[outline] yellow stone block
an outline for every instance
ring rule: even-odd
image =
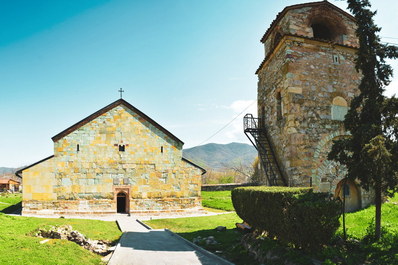
[[[300,87],[288,87],[288,90],[286,90],[290,93],[298,94],[302,94],[302,88]]]
[[[81,189],[80,185],[72,185],[71,188],[72,192],[77,193],[78,193],[82,190]]]
[[[33,186],[24,184],[23,187],[23,192],[26,193],[32,193],[32,187]]]

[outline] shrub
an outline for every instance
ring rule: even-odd
[[[255,228],[259,230],[267,232],[270,237],[274,237],[283,242],[308,250],[315,250],[328,243],[339,226],[340,211],[341,207],[339,202],[329,199],[329,195],[322,193],[313,193],[311,188],[273,187],[241,187],[232,190],[232,201],[237,214],[245,221]]]

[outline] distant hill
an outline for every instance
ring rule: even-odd
[[[0,177],[6,175],[12,175],[19,169],[17,168],[12,168],[4,167],[0,167]]]
[[[246,144],[233,142],[235,143],[223,144],[218,144],[212,143],[200,146],[198,146],[186,149],[183,150],[183,156],[189,160],[209,170],[209,169],[220,170],[233,167],[235,165],[243,164],[244,165],[251,165],[256,157],[257,155],[257,150],[253,146]]]

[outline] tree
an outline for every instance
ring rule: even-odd
[[[397,142],[398,136],[398,103],[396,98],[387,98],[383,95],[384,87],[388,85],[392,76],[392,69],[384,60],[398,57],[398,51],[397,47],[381,43],[378,34],[380,28],[373,23],[373,18],[376,13],[370,10],[371,5],[368,0],[347,0],[349,8],[358,22],[356,33],[359,40],[359,45],[356,62],[356,69],[363,75],[359,87],[360,94],[355,96],[351,102],[350,109],[345,117],[344,124],[345,129],[350,132],[349,136],[336,140],[328,157],[347,166],[348,178],[359,180],[362,187],[366,190],[373,189],[375,193],[375,233],[376,239],[380,239],[382,193],[393,193],[397,191],[398,180],[397,176],[398,166],[396,162],[398,158],[398,146]]]

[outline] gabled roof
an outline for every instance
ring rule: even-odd
[[[126,101],[122,99],[119,99],[114,102],[101,109],[80,121],[61,132],[53,137],[51,139],[55,142],[67,135],[78,129],[84,125],[112,109],[120,105],[122,105],[126,107],[132,111],[136,113],[154,126],[163,132],[168,136],[181,144],[185,144],[183,142],[171,133],[156,122],[145,114],[136,108]]]
[[[207,171],[205,169],[189,160],[183,157],[182,156],[182,161],[184,161],[192,165],[193,166],[194,166],[200,169],[201,171],[202,169],[202,175],[206,173]]]
[[[52,156],[49,156],[43,159],[32,164],[20,169],[15,172],[15,175],[18,177],[22,178],[22,176],[20,174],[25,170],[32,167],[45,161],[54,157],[54,155],[50,155]]]
[[[261,39],[262,40],[260,40],[263,44],[273,29],[288,11],[301,8],[307,7],[322,6],[326,6],[331,8],[342,14],[347,17],[354,21],[356,21],[356,19],[350,14],[325,0],[323,1],[312,2],[306,3],[293,5],[285,7],[281,12],[279,12],[277,16],[265,33]]]

